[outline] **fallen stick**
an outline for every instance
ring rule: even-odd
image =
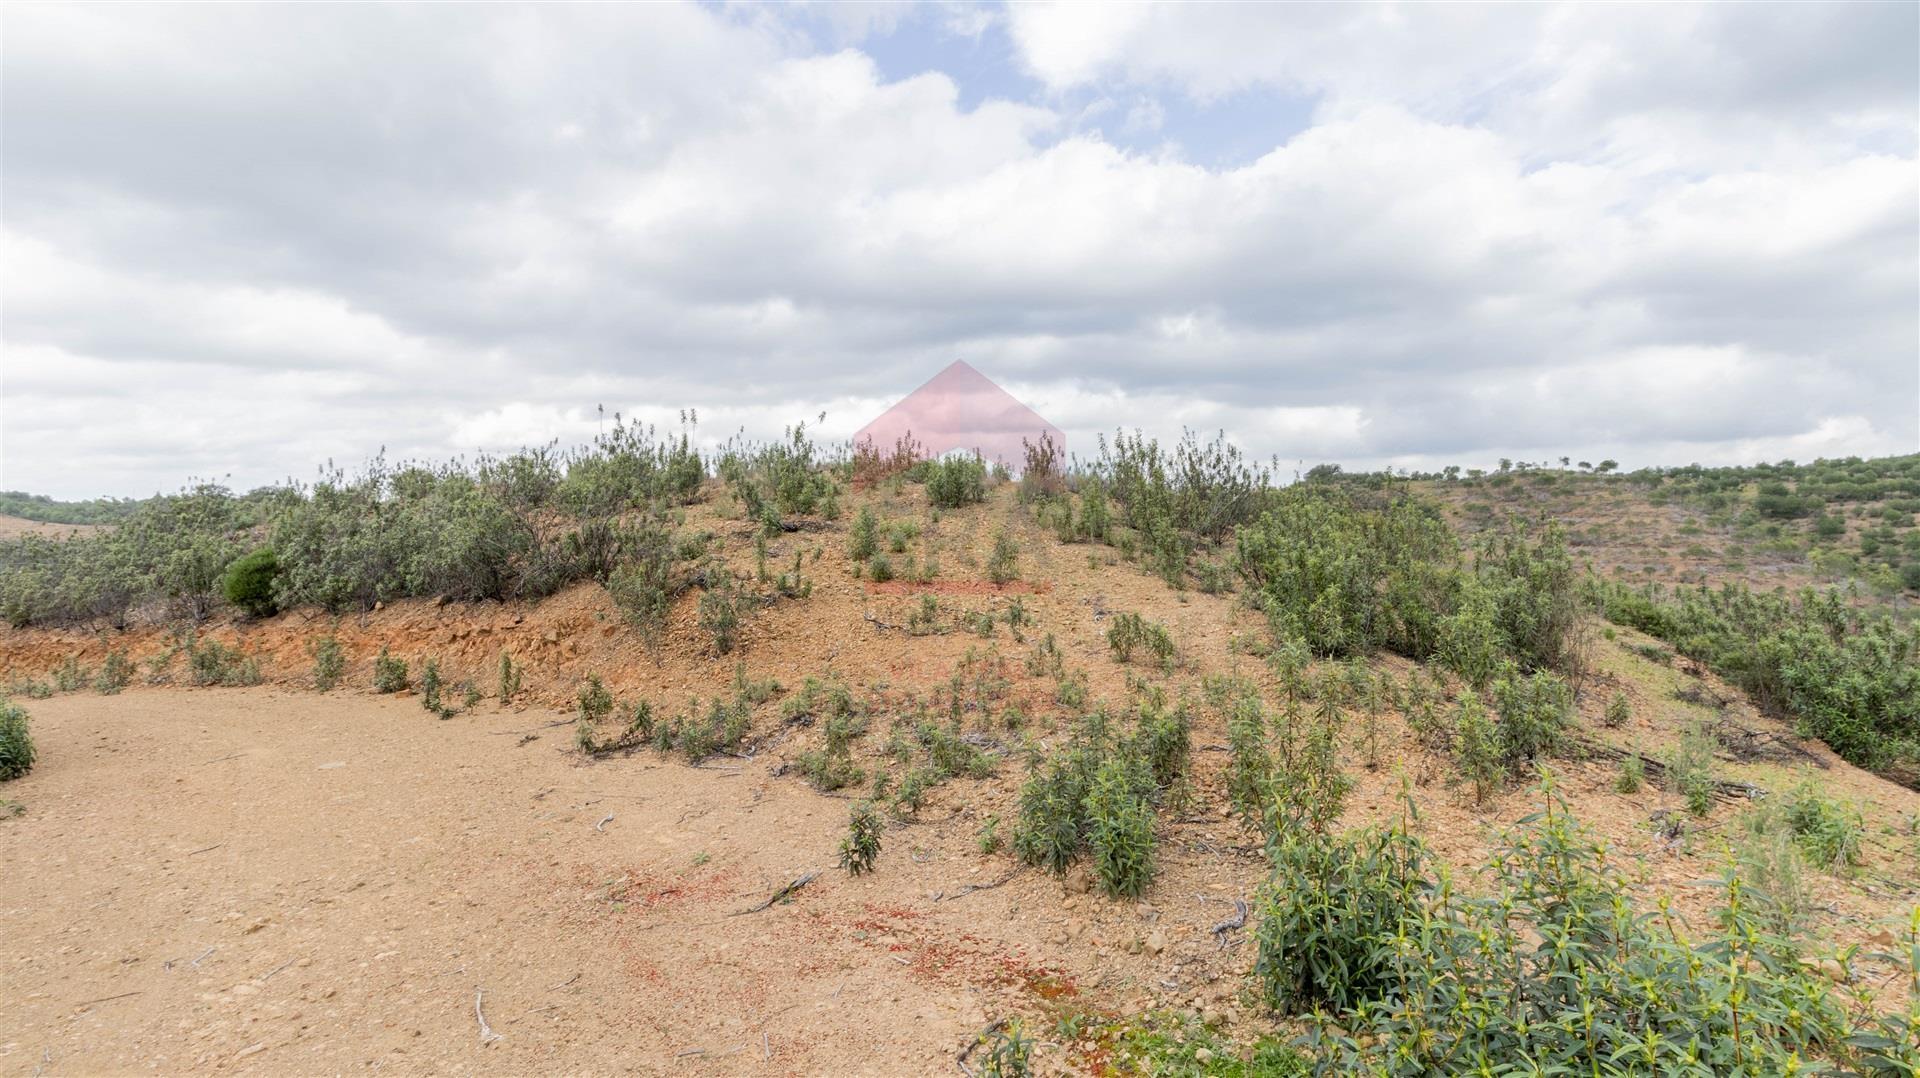
[[[216,947],[211,946],[195,958],[191,960],[190,966],[194,968],[198,968],[201,962],[215,952]]]
[[[974,1036],[960,1053],[956,1062],[962,1072],[972,1078],[974,1073],[967,1067],[966,1062],[974,1050],[985,1043],[987,1039],[1004,1028],[1009,1019],[1002,1017],[994,1021]]]
[[[84,1007],[142,994],[137,990],[80,1002],[73,1005],[77,1007]]]
[[[817,875],[817,871],[809,871],[781,888],[765,901],[749,909],[738,911],[728,916],[738,916],[762,911],[783,900],[790,897],[813,880]]]
[[[609,813],[595,825],[596,832],[604,832],[605,825],[612,821],[615,817],[614,813]]]
[[[572,976],[564,981],[552,986],[549,986],[548,991],[556,991],[569,985],[580,978],[581,974],[577,972]]]
[[[481,1043],[485,1044],[502,1037],[493,1031],[487,1022],[482,1011],[483,989],[476,989],[475,1011],[479,1026]]]
[[[944,896],[940,901],[950,901],[974,892],[997,888],[1003,885],[1020,873],[1021,868],[1016,867],[1001,878],[989,883],[968,885],[949,895]]]
[[[224,843],[216,844],[189,852],[186,856],[193,856],[220,848],[225,845]]]
[[[681,1058],[685,1057],[706,1054],[706,1048],[693,1048],[681,1051],[675,1054],[675,1058]]]
[[[289,959],[264,975],[259,979],[264,982],[279,972],[292,965],[296,959]]]

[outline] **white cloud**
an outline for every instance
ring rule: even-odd
[[[488,8],[449,20],[442,9],[31,8],[9,13],[4,63],[4,483],[68,494],[147,491],[199,473],[256,483],[372,453],[442,454],[591,436],[597,402],[670,425],[680,407],[700,408],[703,438],[770,433],[826,409],[828,435],[843,434],[955,357],[1022,388],[1084,448],[1100,428],[1225,428],[1258,456],[1465,463],[1541,452],[1649,463],[1799,446],[1878,452],[1920,441],[1920,220],[1912,103],[1913,49],[1884,56],[1882,12],[1566,7],[953,6],[934,15],[983,53],[999,33],[1045,89],[1032,100],[963,93],[962,74],[933,71],[889,81],[871,55],[908,15],[830,7],[836,40],[820,53],[779,8]],[[1310,126],[1231,168],[1198,165],[1175,150],[1215,102],[1246,93],[1308,94],[1318,102]],[[1144,155],[1101,138],[1090,109],[1168,142]]]

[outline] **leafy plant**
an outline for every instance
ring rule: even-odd
[[[1154,873],[1154,811],[1142,789],[1151,788],[1152,778],[1134,756],[1115,754],[1104,760],[1095,774],[1085,802],[1088,844],[1092,854],[1095,876],[1105,893],[1117,897],[1135,898],[1144,892]]]
[[[840,863],[849,874],[856,876],[873,872],[881,849],[881,837],[884,827],[884,822],[871,800],[854,803],[850,811],[848,831],[840,846]]]
[[[36,749],[31,735],[28,711],[0,697],[0,781],[10,781],[30,772],[36,760]]]
[[[275,580],[279,572],[278,561],[271,547],[262,547],[235,560],[226,570],[222,585],[225,596],[232,603],[253,617],[265,617],[274,614],[278,609],[274,589]]]
[[[1616,692],[1609,700],[1605,711],[1603,721],[1606,726],[1613,728],[1624,726],[1630,717],[1631,713],[1629,700],[1623,692]]]
[[[992,552],[987,565],[989,578],[994,584],[1003,585],[1019,578],[1018,564],[1019,548],[1008,531],[1004,527],[997,532]]]
[[[873,556],[878,550],[878,520],[870,507],[862,506],[855,517],[849,531],[848,554],[849,558],[857,562],[864,562]]]
[[[1717,740],[1709,728],[1698,722],[1689,725],[1682,735],[1667,766],[1667,784],[1670,791],[1681,795],[1693,816],[1704,816],[1710,813],[1717,787],[1714,771],[1714,757],[1718,748]]]
[[[950,509],[978,503],[985,499],[986,464],[977,456],[956,455],[945,459],[937,459],[927,463],[925,484],[929,501],[936,507]]]
[[[97,692],[104,695],[116,695],[130,684],[134,667],[124,650],[110,650],[94,680],[94,686]]]
[[[346,666],[346,658],[339,640],[331,635],[325,635],[309,644],[309,651],[313,661],[313,680],[316,691],[324,693],[337,686],[344,675]]]
[[[373,687],[376,693],[385,694],[405,691],[409,686],[409,674],[407,661],[391,655],[387,646],[383,645],[374,662],[374,672]]]
[[[1122,662],[1129,662],[1136,650],[1144,650],[1164,669],[1171,668],[1175,651],[1172,639],[1163,623],[1146,621],[1139,613],[1124,612],[1115,615],[1107,633],[1109,647]]]
[[[507,652],[502,651],[498,669],[496,689],[497,697],[503,705],[512,700],[520,692],[522,681],[522,669],[516,666]]]

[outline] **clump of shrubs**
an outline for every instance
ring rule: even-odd
[[[1176,764],[1186,759],[1184,712],[1152,717],[1136,724],[1135,733],[1125,738],[1114,737],[1105,714],[1097,712],[1082,721],[1069,745],[1049,759],[1037,762],[1021,793],[1019,816],[1012,842],[1013,851],[1024,861],[1063,874],[1084,852],[1092,854],[1095,877],[1104,891],[1115,896],[1138,896],[1149,884],[1153,875],[1155,807],[1182,778]],[[1156,776],[1155,761],[1167,769]]]
[[[186,645],[190,677],[196,686],[242,687],[260,684],[262,679],[257,660],[216,640],[204,640],[190,639]]]
[[[31,771],[36,759],[36,751],[29,727],[29,715],[25,709],[0,697],[0,781],[7,781],[21,777]]]
[[[404,659],[391,655],[387,646],[383,645],[374,662],[373,673],[373,688],[376,693],[384,694],[397,693],[407,690],[410,684],[408,665]]]
[[[133,665],[124,650],[110,650],[94,680],[94,687],[101,695],[116,695],[127,687],[131,682]]]
[[[1111,649],[1121,662],[1129,662],[1137,650],[1151,656],[1164,670],[1172,667],[1175,651],[1171,636],[1164,624],[1147,620],[1137,613],[1125,612],[1115,615],[1107,633],[1107,640]]]
[[[1823,974],[1800,962],[1790,942],[1771,932],[1745,881],[1731,870],[1724,881],[1725,906],[1709,932],[1697,939],[1673,930],[1668,920],[1637,910],[1615,859],[1571,818],[1549,785],[1544,811],[1524,819],[1489,863],[1486,895],[1462,895],[1430,867],[1425,847],[1402,824],[1343,835],[1303,832],[1275,844],[1272,879],[1258,900],[1256,976],[1269,1003],[1284,1014],[1304,1016],[1309,1031],[1302,1041],[1330,1072],[1396,1075],[1479,1072],[1522,1058],[1540,1072],[1581,1071],[1607,1060],[1606,1073],[1795,1074],[1820,1057],[1857,1073],[1911,1073],[1920,1062],[1912,1015],[1846,1011]],[[1907,942],[1920,944],[1920,915],[1916,915]]]
[[[982,502],[985,497],[986,464],[977,456],[956,455],[945,459],[938,459],[927,462],[925,473],[925,483],[929,501],[937,508],[956,508]]]
[[[316,690],[323,693],[337,686],[345,673],[346,659],[341,644],[335,636],[326,635],[313,642],[309,648],[313,661],[313,679]]]

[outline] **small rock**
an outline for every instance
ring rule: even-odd
[[[1146,951],[1151,955],[1159,955],[1166,949],[1167,942],[1164,932],[1157,929],[1146,937],[1144,944]]]
[[[1090,892],[1092,885],[1091,874],[1083,867],[1075,867],[1067,876],[1065,880],[1065,886],[1070,893],[1083,894]]]
[[[257,1042],[239,1051],[234,1058],[238,1059],[245,1058],[259,1053],[265,1050],[267,1046],[265,1042]]]
[[[1197,1062],[1203,1065],[1210,1063],[1214,1057],[1210,1049],[1203,1047],[1196,1049],[1194,1057]]]
[[[252,934],[258,932],[266,927],[271,923],[269,918],[262,917],[251,922],[243,931],[243,935]]]

